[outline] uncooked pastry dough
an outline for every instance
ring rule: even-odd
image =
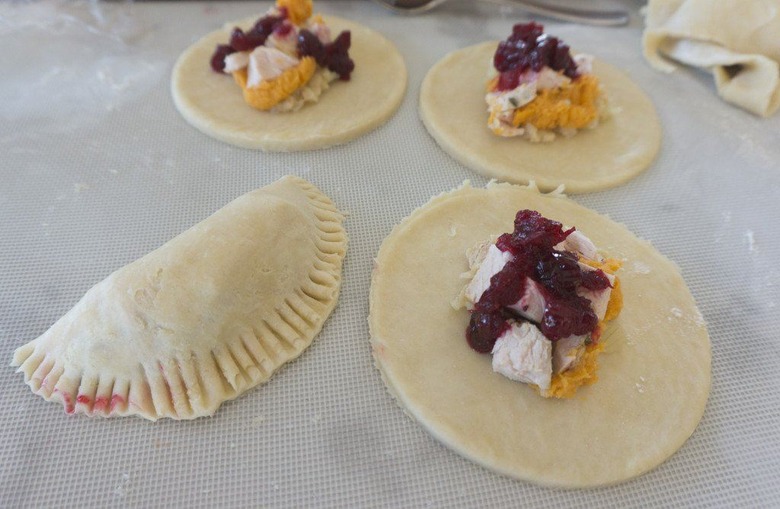
[[[601,190],[624,183],[650,166],[660,148],[661,130],[659,120],[652,102],[627,76],[612,66],[597,59],[593,64],[593,71],[605,88],[610,107],[613,111],[612,118],[603,121],[594,129],[583,129],[570,139],[559,135],[552,143],[533,143],[517,138],[504,138],[494,135],[487,127],[487,107],[484,99],[487,77],[497,42],[487,42],[450,53],[430,69],[423,82],[420,95],[420,115],[428,131],[444,150],[462,164],[485,176],[515,183],[527,183],[533,179],[542,190],[553,190],[563,183],[568,193],[581,193]]]
[[[644,57],[658,70],[670,72],[676,67],[669,59],[685,64],[707,69],[713,73],[718,92],[722,98],[755,114],[768,117],[780,108],[780,2],[733,0],[652,0],[647,4],[646,27],[643,36]]]
[[[646,472],[673,454],[693,432],[703,413],[710,388],[710,343],[706,327],[677,268],[649,245],[618,224],[563,197],[539,194],[535,189],[507,184],[492,184],[486,189],[464,187],[434,198],[397,226],[383,243],[376,260],[370,294],[370,325],[373,356],[387,386],[403,408],[435,437],[461,455],[502,474],[546,485],[566,487],[589,487],[619,482]],[[467,270],[466,249],[496,234],[511,231],[516,211],[528,207],[564,224],[575,225],[608,255],[628,261],[619,273],[625,298],[622,314],[607,326],[603,337],[606,349],[599,359],[599,382],[581,389],[572,400],[543,399],[528,387],[492,371],[490,356],[471,351],[464,337],[470,314],[449,304],[465,283],[459,276]],[[644,267],[640,273],[630,270],[636,264]]]
[[[189,123],[204,133],[221,141],[241,147],[269,151],[295,151],[319,149],[347,142],[376,128],[388,120],[400,105],[406,89],[407,73],[403,58],[389,41],[376,32],[353,22],[331,16],[323,16],[334,36],[344,30],[350,30],[352,41],[349,53],[356,65],[349,82],[334,81],[315,104],[308,104],[297,112],[283,113],[264,112],[254,109],[244,102],[241,90],[230,75],[221,76],[210,68],[209,61],[216,45],[226,43],[234,26],[249,28],[256,21],[256,17],[225,25],[223,29],[210,33],[186,50],[179,58],[173,70],[171,88],[176,108]]]
[[[46,400],[63,402],[67,412],[103,415],[138,415],[151,420],[163,417],[186,419],[213,414],[222,403],[267,380],[278,367],[301,354],[308,347],[335,306],[339,291],[342,262],[346,247],[346,236],[342,226],[343,216],[326,196],[302,178],[286,177],[270,185],[244,195],[154,251],[115,272],[89,290],[77,305],[41,336],[16,350],[13,361],[32,389]]]

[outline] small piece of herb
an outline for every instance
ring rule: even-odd
[[[516,109],[519,105],[517,99],[513,97],[511,97],[510,96],[509,101]]]

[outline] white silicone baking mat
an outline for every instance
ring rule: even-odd
[[[401,109],[385,126],[345,146],[312,152],[273,155],[231,147],[195,131],[176,112],[169,93],[170,70],[179,53],[198,38],[226,22],[266,11],[270,3],[80,3],[47,1],[0,4],[0,332],[0,420],[0,507],[516,507],[779,506],[780,498],[780,324],[780,115],[762,120],[719,101],[710,76],[686,70],[667,75],[653,71],[640,56],[641,21],[637,3],[624,2],[634,12],[631,26],[612,30],[548,22],[549,29],[577,47],[626,70],[655,101],[665,130],[661,154],[650,170],[620,188],[573,199],[626,224],[678,264],[709,326],[712,342],[712,392],[703,420],[691,439],[665,464],[635,480],[609,488],[570,491],[546,489],[498,476],[448,451],[403,413],[387,393],[371,359],[366,318],[372,259],[391,227],[432,196],[470,179],[475,186],[487,182],[440,151],[417,117],[418,88],[428,68],[451,50],[508,35],[512,23],[529,19],[520,12],[456,1],[426,17],[398,18],[367,1],[319,2],[317,10],[362,22],[393,40],[408,63],[409,87]],[[223,406],[214,417],[186,422],[91,418],[65,415],[62,408],[36,397],[9,365],[14,349],[41,334],[94,284],[114,270],[153,249],[239,195],[287,174],[299,175],[315,183],[349,214],[346,224],[350,239],[340,303],[313,346],[264,385]]]

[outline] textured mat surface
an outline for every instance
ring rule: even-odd
[[[409,87],[402,108],[384,127],[345,146],[309,153],[269,154],[235,148],[206,137],[185,123],[175,110],[169,92],[170,71],[177,55],[197,38],[229,21],[265,11],[267,3],[65,3],[49,2],[0,4],[0,61],[5,72],[0,82],[0,351],[0,361],[7,367],[14,349],[41,334],[96,282],[202,219],[237,196],[291,173],[312,181],[349,214],[346,225],[350,238],[340,303],[313,346],[265,385],[222,407],[214,417],[188,422],[73,417],[31,393],[11,367],[0,368],[0,505],[14,507],[92,506],[451,507],[523,507],[772,506],[780,499],[780,370],[780,319],[780,244],[777,222],[780,212],[780,115],[763,121],[717,100],[710,76],[682,70],[668,76],[653,71],[640,57],[641,19],[622,29],[600,29],[550,23],[550,30],[577,47],[626,70],[655,101],[665,129],[662,151],[652,168],[625,186],[573,199],[624,223],[679,265],[709,326],[713,353],[713,390],[700,427],[678,453],[654,471],[626,484],[590,491],[549,490],[495,475],[450,452],[407,417],[388,395],[371,359],[366,318],[373,257],[393,226],[432,196],[470,179],[475,186],[487,181],[450,159],[427,134],[417,115],[418,89],[427,69],[451,50],[506,35],[522,14],[458,2],[425,17],[394,17],[369,2],[321,2],[318,10],[362,22],[394,41],[408,63]]]

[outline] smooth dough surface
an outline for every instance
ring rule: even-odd
[[[660,123],[652,102],[631,79],[614,67],[599,60],[594,60],[593,71],[604,86],[613,115],[594,129],[581,130],[570,139],[559,135],[552,143],[533,143],[517,138],[503,138],[495,135],[487,128],[487,106],[484,99],[487,77],[497,42],[487,42],[450,53],[430,69],[423,82],[420,94],[420,116],[428,131],[441,147],[460,163],[485,176],[513,183],[525,184],[532,180],[544,191],[552,190],[563,184],[568,194],[598,191],[624,183],[649,167],[659,151],[661,139]]]
[[[343,217],[331,201],[313,185],[298,177],[286,177],[270,185],[241,196],[196,225],[150,253],[115,272],[89,290],[77,305],[41,336],[16,350],[13,361],[35,393],[50,401],[62,402],[67,412],[95,415],[139,415],[152,421],[162,417],[188,419],[213,414],[222,403],[267,380],[281,365],[297,357],[308,347],[337,303],[347,239],[342,227]]]
[[[406,89],[407,73],[403,59],[391,42],[376,32],[359,24],[331,16],[323,16],[335,37],[343,30],[350,30],[352,40],[350,55],[356,65],[349,82],[335,80],[315,104],[307,104],[298,112],[275,113],[256,110],[244,102],[242,92],[231,76],[218,74],[212,71],[209,62],[216,45],[226,43],[234,26],[249,28],[258,17],[227,24],[220,30],[210,33],[189,48],[180,56],[173,69],[171,88],[174,101],[178,110],[189,123],[202,132],[221,141],[240,147],[268,151],[295,151],[319,149],[348,142],[378,127],[390,118],[400,105]]]
[[[499,183],[480,190],[466,186],[434,198],[398,225],[383,243],[376,260],[370,294],[370,325],[373,356],[388,388],[404,409],[436,438],[458,453],[501,474],[546,485],[565,487],[590,487],[620,482],[648,471],[673,454],[693,432],[703,414],[710,388],[710,343],[706,327],[677,268],[649,245],[618,224],[563,197],[544,196],[534,189]],[[599,382],[580,389],[573,400],[543,399],[530,388],[491,371],[491,357],[471,351],[464,337],[470,314],[449,304],[466,282],[459,276],[467,270],[466,249],[497,234],[511,231],[516,211],[528,207],[583,232],[607,255],[626,260],[620,273],[625,305],[620,316],[608,325],[603,337],[607,347],[599,359]]]

